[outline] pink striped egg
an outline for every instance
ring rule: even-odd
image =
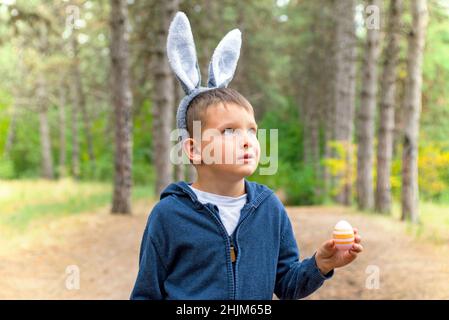
[[[347,221],[343,220],[341,220],[335,225],[333,233],[333,238],[336,244],[337,249],[342,250],[349,250],[352,246],[354,242],[354,232],[352,227]]]

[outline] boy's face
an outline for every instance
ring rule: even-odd
[[[201,136],[202,141],[201,146],[197,145],[201,152],[200,156],[202,162],[201,166],[203,170],[213,170],[215,176],[217,173],[225,179],[240,179],[244,177],[249,176],[256,170],[260,157],[260,147],[257,137],[257,125],[253,113],[240,106],[233,104],[218,104],[207,108],[204,120],[201,124]]]

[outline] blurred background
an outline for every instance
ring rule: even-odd
[[[366,250],[354,264],[337,272],[336,277],[310,298],[394,299],[449,298],[449,141],[449,0],[262,0],[258,1],[166,0],[77,0],[55,1],[33,0],[0,0],[0,298],[128,299],[135,280],[141,236],[149,213],[160,193],[171,181],[195,181],[195,171],[190,165],[173,165],[169,159],[177,105],[184,94],[168,66],[165,49],[169,23],[177,10],[185,11],[191,23],[204,86],[209,62],[216,45],[229,30],[238,27],[242,32],[243,42],[236,74],[230,86],[243,94],[254,107],[259,128],[278,130],[278,171],[273,175],[256,174],[247,178],[273,188],[286,206],[294,225],[302,257],[312,254],[319,244],[330,236],[334,224],[343,217],[360,229]]]

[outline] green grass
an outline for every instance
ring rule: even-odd
[[[31,222],[43,218],[55,218],[83,212],[110,205],[112,197],[112,184],[93,182],[78,182],[71,179],[62,179],[57,181],[35,180],[14,180],[10,181],[0,180],[0,228],[5,229],[13,229],[17,231],[22,231],[28,227]],[[153,197],[153,190],[152,186],[133,186],[132,200],[136,200]]]
[[[419,205],[419,223],[415,224],[409,221],[400,222],[401,214],[401,207],[399,202],[393,202],[392,211],[391,215],[379,214],[373,211],[359,211],[354,203],[351,208],[354,213],[358,213],[365,214],[373,218],[376,218],[384,223],[389,223],[389,221],[394,221],[397,223],[402,223],[404,228],[405,233],[413,237],[417,240],[420,240],[440,245],[445,245],[449,244],[449,204],[425,201],[421,201]]]
[[[405,222],[407,226],[407,232],[418,239],[427,240],[440,244],[449,244],[449,204],[429,202],[421,201],[419,205],[419,224],[413,224],[409,222]],[[392,215],[393,218],[399,220],[401,215],[401,208],[399,203],[394,203]]]

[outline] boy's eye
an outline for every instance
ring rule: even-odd
[[[226,135],[230,135],[234,134],[234,129],[232,128],[227,128],[223,130],[223,134]]]
[[[237,130],[232,128],[227,128],[222,131],[222,133],[225,135],[234,135],[238,133],[242,133]],[[247,130],[250,135],[256,135],[257,131],[256,129],[252,128]]]

